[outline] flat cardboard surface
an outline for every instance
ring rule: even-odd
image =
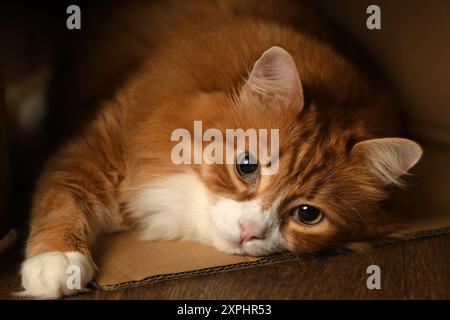
[[[126,286],[133,286],[151,282],[161,281],[195,275],[205,274],[252,267],[301,258],[302,257],[288,253],[261,258],[231,255],[223,253],[211,247],[197,243],[177,241],[165,242],[150,242],[142,241],[133,233],[122,233],[108,236],[101,239],[96,262],[99,268],[99,272],[95,282],[98,287],[108,290]],[[445,219],[431,223],[421,224],[409,227],[395,239],[381,239],[374,245],[381,245],[450,233],[450,219]]]
[[[102,239],[98,252],[102,253],[98,257],[96,262],[101,270],[96,282],[101,286],[141,280],[148,277],[169,274],[173,274],[219,266],[224,265],[244,263],[256,261],[257,258],[229,255],[216,250],[214,248],[204,245],[186,241],[154,242],[142,241],[135,235],[131,233],[122,233],[120,234],[110,235]]]

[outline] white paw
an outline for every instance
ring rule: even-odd
[[[63,296],[75,294],[86,290],[86,285],[93,279],[95,272],[95,266],[89,258],[78,252],[51,252],[38,255],[26,260],[23,264],[21,269],[22,279],[22,284],[25,290],[17,295],[26,296],[30,296],[39,299],[56,299]]]

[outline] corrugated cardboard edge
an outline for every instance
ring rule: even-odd
[[[93,284],[96,288],[109,291],[122,288],[134,287],[152,283],[171,280],[196,276],[244,269],[284,262],[302,259],[306,259],[312,255],[299,255],[288,253],[283,254],[279,254],[262,258],[258,260],[250,262],[245,262],[206,268],[182,272],[156,275],[145,278],[141,280],[134,280],[112,285],[106,285],[102,286],[94,282]],[[420,231],[407,234],[401,237],[380,239],[370,242],[376,247],[413,240],[421,239],[443,235],[450,234],[450,227]],[[335,250],[313,255],[314,258],[335,255],[351,251],[349,250]]]

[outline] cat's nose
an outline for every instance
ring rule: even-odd
[[[240,239],[241,243],[242,243],[253,240],[262,239],[264,238],[265,228],[260,226],[259,224],[252,220],[240,220],[240,226],[241,230]]]

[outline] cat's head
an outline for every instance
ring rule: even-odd
[[[272,47],[266,51],[255,64],[246,82],[231,102],[219,97],[208,97],[197,103],[208,105],[214,103],[216,108],[226,103],[221,110],[227,110],[210,121],[210,126],[219,128],[225,135],[225,129],[279,129],[279,157],[270,163],[249,164],[250,159],[260,157],[245,150],[237,150],[234,164],[204,164],[197,167],[198,173],[212,195],[211,207],[207,208],[215,247],[228,252],[261,255],[287,249],[299,252],[309,252],[330,246],[337,247],[356,241],[373,237],[392,231],[395,222],[380,209],[380,204],[387,199],[389,186],[399,184],[401,176],[417,163],[422,153],[420,146],[413,141],[401,138],[368,138],[367,122],[358,120],[365,115],[335,114],[330,106],[330,115],[320,111],[320,102],[312,101],[306,105],[298,69],[291,55],[281,47]],[[277,167],[276,173],[263,174],[269,165]],[[272,141],[269,134],[268,143],[263,146],[269,154]]]

